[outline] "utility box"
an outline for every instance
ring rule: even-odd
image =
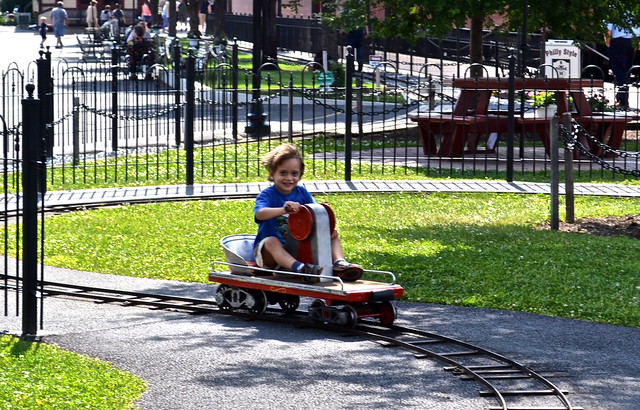
[[[579,47],[575,45],[573,40],[550,40],[545,43],[544,57],[544,75],[549,78],[581,78],[581,68],[580,51]]]

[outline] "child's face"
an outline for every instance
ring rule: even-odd
[[[289,194],[295,188],[301,177],[301,165],[299,159],[291,158],[282,162],[276,170],[270,174],[270,178],[274,183],[277,190],[283,194]]]

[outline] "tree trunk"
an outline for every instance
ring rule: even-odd
[[[321,35],[322,37],[320,42],[322,50],[326,50],[328,55],[329,60],[338,61],[338,38],[337,31],[330,27],[325,24],[321,24]]]
[[[159,1],[157,0],[149,0],[149,6],[151,13],[151,26],[154,27],[159,25],[161,18],[158,12],[159,6]]]
[[[276,15],[276,8],[277,0],[261,0],[262,16],[262,64],[270,60],[277,60],[277,38]]]
[[[199,11],[201,6],[201,2],[206,0],[188,0],[187,5],[189,20],[189,31],[187,35],[190,38],[201,38],[202,34],[199,29]]]
[[[214,41],[216,44],[221,42],[227,38],[226,33],[224,28],[225,24],[225,19],[227,8],[227,0],[218,0],[215,2],[214,15],[214,22],[213,31]]]
[[[481,17],[475,16],[471,18],[470,39],[470,60],[472,64],[482,64],[483,60],[483,21]],[[483,68],[478,66],[479,67],[473,67],[470,71],[470,75],[473,77],[479,77],[483,76]]]

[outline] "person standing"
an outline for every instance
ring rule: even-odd
[[[98,3],[94,0],[92,0],[87,8],[86,18],[87,26],[87,27],[91,29],[92,28],[98,27],[98,14],[96,4]]]
[[[141,11],[141,15],[143,20],[147,25],[148,26],[151,24],[152,20],[152,14],[148,3],[146,0],[142,2]]]
[[[68,16],[62,1],[59,1],[54,9],[52,10],[51,15],[52,22],[54,34],[56,38],[57,42],[55,48],[63,48],[62,40],[61,40],[65,33],[65,28],[68,23]]]
[[[113,15],[118,19],[118,23],[120,28],[124,28],[125,27],[127,23],[124,14],[120,8],[120,7],[119,3],[114,3],[114,8],[112,14]]]
[[[605,37],[605,43],[608,48],[609,65],[614,75],[614,82],[616,87],[618,87],[616,94],[616,103],[622,109],[627,109],[629,106],[629,102],[627,80],[627,74],[632,65],[634,56],[632,42],[633,36],[640,36],[640,28],[625,29],[613,24],[607,23],[607,34]]]
[[[169,0],[165,0],[162,9],[161,13],[162,21],[162,26],[163,32],[164,32],[168,31],[169,23]]]
[[[215,5],[215,0],[202,0],[199,16],[200,30],[202,34],[206,34],[207,18],[207,14],[213,14]]]

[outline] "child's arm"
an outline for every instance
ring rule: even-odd
[[[270,219],[275,218],[282,215],[295,213],[299,212],[301,206],[298,202],[290,201],[286,201],[282,207],[268,207],[262,208],[256,212],[255,217],[258,220],[266,220]]]

